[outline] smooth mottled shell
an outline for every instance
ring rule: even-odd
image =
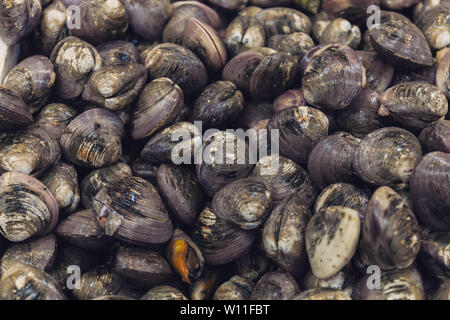
[[[53,64],[56,75],[55,93],[62,98],[69,99],[76,98],[82,93],[84,86],[87,82],[91,73],[92,72],[99,69],[102,64],[101,58],[96,49],[90,44],[75,37],[67,37],[57,43],[52,52],[50,58]]]
[[[270,212],[272,201],[271,192],[268,185],[262,179],[254,178],[248,178],[235,181],[225,186],[214,195],[212,202],[212,208],[217,216],[227,221],[240,227],[241,229],[248,230],[256,229],[264,223],[265,219]]]
[[[327,137],[318,142],[309,155],[308,164],[308,170],[312,180],[318,187],[323,188],[333,183],[340,182],[350,182],[355,180],[352,164],[353,160],[353,155],[360,140],[345,132],[340,132]]]
[[[396,65],[400,65],[404,67],[416,67],[431,66],[433,62],[431,51],[426,39],[418,27],[405,17],[399,14],[388,16],[382,14],[381,24],[379,28],[376,26],[369,28],[371,43],[375,50],[386,59]]]
[[[192,239],[200,248],[203,253],[206,262],[210,265],[223,265],[235,260],[250,249],[256,237],[256,233],[252,231],[241,230],[241,229],[228,223],[223,219],[219,217],[209,208],[205,207],[196,220],[194,224],[192,235]]]
[[[341,18],[337,18],[330,22],[326,28],[322,32],[319,39],[319,44],[323,45],[335,43],[341,43],[347,45],[353,49],[355,49],[359,46],[361,39],[361,32],[358,26],[351,24],[348,20]]]
[[[6,273],[9,268],[17,264],[29,265],[48,272],[53,266],[56,257],[57,247],[57,240],[55,235],[51,234],[35,239],[31,239],[27,241],[10,245],[3,254],[0,260],[0,270],[2,275]]]
[[[29,124],[33,123],[33,117],[25,102],[13,91],[3,86],[0,86],[0,121],[1,131],[13,129],[20,127],[24,127]]]
[[[213,299],[216,300],[249,300],[253,289],[254,285],[250,280],[242,276],[236,275],[229,280],[225,282],[215,291]]]
[[[323,288],[319,288],[317,289],[313,289],[305,291],[300,294],[295,296],[292,300],[353,300],[343,291],[339,290],[327,289]]]
[[[177,289],[173,287],[165,285],[159,285],[161,286],[156,286],[151,289],[144,294],[141,298],[141,300],[154,300],[158,301],[173,300],[188,300],[188,298],[181,292]]]
[[[312,105],[318,107],[322,106],[331,109],[342,109],[348,106],[351,102],[359,93],[364,84],[365,72],[361,63],[357,55],[352,49],[345,45],[341,44],[330,44],[315,51],[310,58],[303,73],[302,82],[302,91],[307,102]]]
[[[66,298],[57,282],[48,274],[45,272],[32,266],[17,264],[10,268],[2,277],[0,281],[0,300],[65,300]]]
[[[202,190],[197,178],[194,172],[184,167],[162,164],[157,171],[157,180],[161,195],[167,205],[170,213],[179,221],[187,226],[192,225],[194,220],[204,207],[204,198]]]
[[[450,177],[449,173],[450,169],[450,154],[442,152],[433,152],[424,156],[415,169],[411,179],[410,190],[414,208],[414,212],[422,223],[438,231],[450,231]]]
[[[278,204],[283,200],[293,194],[307,206],[311,205],[315,201],[317,194],[317,190],[312,184],[310,177],[307,171],[303,169],[300,165],[289,159],[278,155],[271,155],[260,159],[250,176],[253,177],[257,177],[265,181],[271,189],[273,204]]]
[[[195,102],[193,110],[190,117],[190,121],[202,121],[202,125],[205,127],[211,127],[223,125],[228,121],[235,120],[244,107],[244,98],[242,93],[231,81],[218,81],[207,86],[202,92]]]
[[[322,111],[310,107],[300,106],[288,108],[274,114],[270,120],[268,127],[269,130],[278,129],[280,138],[279,145],[281,155],[285,156],[302,165],[307,163],[309,153],[311,152],[315,144],[328,135],[328,118]]]
[[[45,129],[46,132],[54,138],[59,141],[67,126],[77,115],[78,113],[75,109],[70,106],[60,103],[53,103],[44,107],[39,113],[36,117],[36,120],[33,126]]]
[[[67,19],[66,7],[62,1],[56,0],[58,1],[53,1],[42,11],[42,15],[41,20],[39,26],[35,30],[35,36],[44,55],[49,56],[57,42],[58,42],[67,36],[68,32],[66,23]]]
[[[285,8],[277,7],[275,8],[271,8],[260,11],[256,16],[257,19],[261,21],[264,26],[266,37],[269,38],[274,35],[279,34],[289,34],[297,32],[303,32],[309,34],[311,27],[311,21],[306,15],[299,11],[289,8]]]
[[[419,139],[425,152],[439,151],[443,152],[450,153],[450,121],[444,119],[436,122],[430,126],[422,130],[419,136]]]
[[[297,195],[293,194],[276,207],[272,211],[265,223],[262,235],[262,241],[264,250],[267,256],[274,261],[278,266],[294,275],[303,275],[307,269],[307,258],[304,235],[307,224],[312,215],[308,207],[304,205]]]
[[[0,233],[6,238],[11,241],[16,242],[22,241],[36,235],[44,235],[49,233],[55,228],[59,215],[58,205],[52,193],[38,180],[25,174],[13,172],[3,174],[0,178]]]
[[[56,75],[53,69],[53,64],[46,56],[34,55],[23,60],[18,64],[8,73],[3,81],[3,85],[15,91],[23,100],[25,102],[32,113],[37,112],[45,103],[55,82]]]
[[[336,183],[330,185],[324,189],[318,197],[314,209],[314,213],[318,213],[323,209],[332,206],[339,206],[351,208],[358,211],[361,220],[365,219],[364,218],[368,202],[369,202],[370,194],[369,190],[359,188],[354,185],[346,183]]]
[[[402,270],[383,271],[381,273],[380,288],[369,288],[368,285],[375,286],[372,273],[363,277],[355,287],[352,296],[355,300],[423,300],[425,296],[423,285],[420,273],[412,267]]]
[[[115,111],[124,109],[135,101],[145,84],[147,77],[147,70],[143,65],[135,63],[123,63],[121,64],[107,65],[92,73],[86,85],[82,95],[84,101],[87,101],[103,107],[109,110]]]
[[[251,300],[290,300],[296,295],[300,293],[300,290],[297,283],[293,277],[289,273],[285,273],[277,271],[266,273],[256,284],[252,292],[251,296]]]
[[[140,95],[136,107],[133,112],[132,129],[132,135],[133,139],[142,139],[153,134],[171,124],[180,113],[184,103],[184,98],[182,89],[171,80],[167,78],[159,78],[154,80],[145,86]]]
[[[116,253],[113,271],[128,283],[134,286],[148,288],[166,281],[173,273],[167,261],[159,253],[145,249],[132,247],[121,247]]]
[[[61,221],[56,229],[56,234],[66,242],[78,247],[87,250],[103,250],[112,245],[112,239],[106,236],[103,229],[98,224],[94,216],[94,212],[91,210],[84,210],[72,214],[65,219]]]
[[[444,94],[436,87],[424,82],[413,81],[399,84],[388,89],[381,97],[381,101],[382,105],[379,111],[380,115],[390,117],[401,125],[413,129],[421,129],[444,117],[448,111],[448,103]]]
[[[132,176],[132,171],[130,167],[126,164],[121,162],[109,167],[107,167],[95,170],[85,176],[80,185],[81,193],[81,199],[83,206],[87,209],[92,208],[92,199],[98,192],[102,188],[110,182],[120,179],[127,176]]]
[[[102,59],[102,63],[104,66],[113,64],[132,63],[140,63],[140,52],[133,43],[126,41],[120,40],[103,43],[97,47],[98,52]]]
[[[376,190],[368,204],[362,230],[362,247],[370,261],[370,264],[378,265],[381,269],[403,269],[409,267],[414,261],[420,249],[419,234],[419,227],[416,218],[406,202],[401,196],[389,187],[381,187]]]
[[[342,269],[351,259],[355,253],[359,238],[360,230],[360,221],[359,214],[356,210],[346,207],[332,206],[326,208],[315,214],[309,222],[307,227],[305,236],[306,242],[306,247],[312,271],[315,276],[321,279],[326,279],[334,275]]]
[[[115,180],[109,183],[99,191],[93,200],[93,207],[97,220],[107,235],[111,236],[131,244],[145,246],[160,244],[167,242],[173,234],[173,226],[166,209],[155,187],[150,183],[138,177],[125,177],[119,180]]]
[[[390,127],[386,127],[372,132],[361,141],[355,152],[353,165],[358,176],[368,183],[379,186],[391,186],[401,189],[405,188],[408,184],[414,168],[420,162],[422,155],[422,150],[418,139],[410,132],[400,128]]]
[[[193,52],[181,46],[170,43],[163,43],[149,50],[143,52],[141,56],[143,59],[145,65],[148,69],[150,78],[153,79],[164,77],[171,79],[175,83],[180,86],[183,91],[186,95],[194,95],[207,85],[208,81],[208,75],[205,66]]]
[[[391,65],[384,62],[378,54],[374,52],[366,51],[357,51],[358,56],[366,71],[366,85],[363,89],[370,90],[375,90],[382,91],[386,90],[391,82],[394,75],[394,67]]]
[[[111,165],[117,161],[120,156],[122,151],[121,142],[121,138],[124,133],[123,123],[117,115],[105,109],[91,109],[79,115],[67,126],[65,131],[61,138],[61,144],[65,157],[73,163],[81,166],[98,168]]]
[[[416,23],[423,33],[428,42],[430,46],[433,50],[438,50],[450,46],[450,3],[443,3],[438,6],[424,12],[420,18]]]

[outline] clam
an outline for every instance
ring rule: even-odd
[[[411,178],[410,189],[414,212],[420,221],[431,228],[438,231],[450,231],[450,220],[449,209],[450,205],[449,201],[448,192],[450,180],[448,174],[450,166],[450,154],[442,152],[431,152],[423,157],[415,168]]]
[[[67,126],[78,114],[78,113],[75,109],[68,105],[60,103],[53,103],[46,106],[37,114],[35,122],[33,125],[35,127],[41,128],[47,132],[51,136],[55,139],[59,141]]]
[[[333,206],[338,206],[347,207],[356,210],[359,214],[361,220],[363,220],[365,216],[368,203],[369,202],[370,194],[368,190],[364,188],[360,188],[354,185],[347,183],[335,183],[325,187],[318,197],[314,209],[314,213],[319,213],[322,209]]]
[[[444,117],[448,111],[448,103],[444,94],[436,87],[427,83],[417,82],[408,82],[399,84],[388,89],[381,97],[381,106],[379,112],[380,116],[387,116],[403,126],[413,129],[421,129]]]
[[[337,18],[329,23],[327,27],[323,31],[320,36],[319,43],[322,45],[337,43],[341,43],[346,45],[352,48],[352,49],[356,49],[359,45],[361,40],[361,32],[358,26],[351,24],[348,20],[341,18]]]
[[[450,252],[450,232],[433,232],[425,228],[421,234],[419,258],[420,263],[424,266],[426,271],[431,275],[441,280],[447,280],[450,274],[450,262],[449,258]]]
[[[181,292],[177,289],[173,287],[165,285],[160,285],[154,287],[145,293],[141,298],[141,300],[155,300],[159,301],[170,300],[188,300],[186,296]]]
[[[258,162],[250,176],[259,178],[265,181],[270,188],[274,205],[281,203],[285,199],[294,194],[304,205],[309,206],[315,201],[317,194],[317,190],[313,185],[309,175],[302,167],[290,159],[277,155],[272,155],[261,158]]]
[[[122,151],[121,144],[121,139],[124,132],[123,124],[119,117],[110,111],[102,109],[91,109],[81,114],[70,122],[61,138],[61,146],[66,159],[75,164],[83,166],[96,168],[108,166],[114,164],[120,156]]]
[[[254,178],[248,178],[235,181],[227,185],[218,191],[214,196],[212,200],[212,209],[217,216],[232,224],[236,225],[242,229],[247,230],[251,230],[256,229],[263,224],[270,211],[272,202],[271,192],[268,185],[262,179]]]
[[[372,5],[379,5],[381,1],[379,0],[322,0],[322,9],[329,14],[331,14],[339,16],[356,21],[362,20],[368,16],[367,8]]]
[[[384,62],[378,54],[374,52],[368,51],[357,51],[358,56],[366,71],[366,86],[363,88],[366,90],[372,90],[383,91],[387,89],[392,80],[394,73],[394,67],[391,65]]]
[[[426,152],[440,151],[443,152],[450,153],[450,121],[444,119],[436,122],[430,126],[422,130],[419,136],[419,139],[423,147]]]
[[[57,164],[49,169],[41,180],[54,195],[58,205],[61,215],[66,215],[75,211],[79,205],[80,199],[80,195],[78,185],[78,176],[74,166],[64,162]]]
[[[341,44],[331,44],[323,47],[317,48],[308,56],[306,61],[301,63],[305,65],[302,78],[302,91],[307,102],[312,105],[318,107],[323,107],[336,110],[345,109],[359,93],[365,82],[365,71],[357,55],[352,49],[345,45]]]
[[[214,292],[217,288],[224,280],[224,276],[221,270],[216,269],[212,270],[205,269],[201,278],[193,283],[190,289],[191,297],[192,300],[206,300],[213,297]]]
[[[262,241],[264,250],[267,256],[274,261],[278,266],[294,275],[301,275],[305,273],[307,269],[308,261],[305,244],[305,230],[311,215],[309,208],[305,206],[297,195],[293,194],[287,198],[280,204],[274,208],[265,223],[262,235]]]
[[[309,33],[311,29],[311,21],[306,15],[299,11],[291,8],[276,7],[274,8],[270,8],[260,11],[255,17],[263,24],[267,39],[274,35],[281,34],[290,34],[296,32],[300,32]]]
[[[185,233],[180,229],[175,229],[173,236],[168,245],[166,251],[166,255],[167,259],[173,268],[180,276],[183,281],[190,284],[201,277],[204,265],[204,258],[200,249],[194,241]]]
[[[8,270],[2,277],[0,281],[0,298],[3,300],[65,300],[66,298],[57,282],[47,273],[37,268],[27,265],[17,264],[8,269]]]
[[[81,196],[81,201],[84,207],[88,209],[92,207],[92,198],[105,186],[110,182],[120,179],[127,176],[132,176],[132,169],[126,164],[120,162],[112,166],[99,169],[93,171],[84,177],[80,184]]]
[[[324,291],[331,290],[338,290],[343,292],[349,296],[351,296],[352,290],[352,271],[350,267],[347,267],[340,271],[332,277],[328,279],[320,279],[314,276],[312,272],[308,271],[302,282],[302,287],[307,292],[309,291],[317,293],[325,289]]]
[[[67,20],[67,13],[65,4],[61,1],[55,0],[42,10],[42,15],[39,27],[35,31],[35,36],[39,44],[42,53],[49,57],[52,51],[54,46],[68,35],[68,29],[66,24]]]
[[[299,62],[308,51],[314,47],[314,42],[308,34],[300,32],[284,35],[275,35],[269,38],[268,41],[267,46],[274,49],[279,52],[284,52],[296,57]]]
[[[0,132],[12,129],[16,129],[18,127],[24,127],[29,124],[33,123],[33,117],[25,102],[13,91],[3,86],[0,86],[0,123],[1,127]]]
[[[161,195],[164,200],[171,215],[178,221],[185,225],[190,226],[204,207],[204,198],[202,190],[197,178],[194,172],[180,166],[176,166],[163,164],[158,167],[157,176],[158,185]]]
[[[251,280],[239,275],[235,275],[227,281],[222,284],[215,292],[213,298],[215,300],[249,300],[253,289],[254,285]]]
[[[225,220],[216,215],[210,208],[205,207],[196,220],[193,227],[193,231],[191,235],[193,241],[198,245],[204,256],[205,260],[208,265],[222,265],[234,261],[251,248],[256,237],[255,231],[251,230],[241,230],[239,227],[232,225]]]
[[[66,37],[55,45],[51,54],[50,58],[53,64],[56,75],[55,90],[56,94],[65,99],[70,99],[78,97],[82,92],[92,72],[99,69],[102,64],[101,58],[96,49],[90,44],[75,37]]]
[[[256,284],[251,294],[251,300],[289,300],[301,292],[297,283],[293,277],[288,273],[278,271],[266,273]]]
[[[132,135],[133,139],[142,139],[153,134],[171,124],[179,114],[183,106],[184,100],[183,92],[178,85],[168,78],[158,78],[146,85],[139,97],[136,108],[133,112],[132,129]]]
[[[280,154],[302,165],[307,163],[308,157],[313,148],[319,141],[327,136],[328,132],[328,119],[326,115],[318,109],[302,106],[288,108],[274,114],[270,120],[268,127],[269,130],[279,130],[279,144]]]
[[[69,34],[84,40],[94,45],[111,40],[121,39],[127,30],[129,19],[125,8],[119,0],[87,0],[79,3],[79,13],[81,16],[80,27],[69,29]],[[68,21],[71,21],[72,17],[68,16]],[[72,14],[74,14],[78,11],[73,11]]]
[[[173,231],[173,226],[166,209],[155,187],[150,183],[138,177],[125,177],[118,180],[114,180],[110,182],[99,191],[93,200],[93,208],[95,212],[95,216],[98,222],[107,235],[112,236],[120,240],[134,245],[147,246],[162,244],[168,241],[172,235]]]
[[[92,210],[83,210],[72,214],[60,222],[56,230],[57,235],[66,242],[83,249],[101,251],[111,246],[112,240],[106,236],[103,229],[98,224],[95,218]]]
[[[344,268],[354,255],[358,243],[360,232],[360,222],[359,213],[355,210],[347,207],[331,206],[323,209],[314,215],[309,222],[307,226],[305,235],[306,247],[312,271],[317,278],[326,279],[331,277]]]
[[[131,169],[133,173],[133,175],[140,177],[154,184],[157,184],[157,174],[158,166],[150,162],[144,160],[140,157],[139,157],[131,163]]]
[[[90,102],[103,107],[109,110],[114,111],[124,109],[135,101],[145,84],[147,77],[147,70],[143,65],[135,63],[126,63],[122,64],[107,65],[93,72],[88,81],[82,94],[83,100]]]
[[[250,49],[264,46],[266,38],[264,28],[260,21],[254,17],[245,15],[239,15],[229,24],[225,32],[224,39],[223,39],[229,54],[233,57],[245,51]]]
[[[318,187],[323,188],[333,183],[340,182],[351,182],[355,180],[352,164],[353,160],[353,156],[358,145],[361,140],[352,136],[353,135],[343,132],[339,132],[325,138],[318,142],[311,152],[308,159],[308,170],[312,180]]]
[[[236,271],[237,274],[248,279],[256,281],[263,275],[267,272],[272,270],[274,265],[273,265],[272,261],[268,258],[263,250],[255,248],[247,254],[243,255],[234,262]]]
[[[211,127],[223,125],[228,121],[232,121],[236,119],[244,106],[244,98],[242,93],[231,81],[218,81],[207,86],[202,92],[195,102],[194,107],[190,116],[190,121],[202,121],[202,125],[205,127]]]
[[[450,97],[450,49],[448,49],[442,53],[442,56],[439,61],[438,66],[436,73],[436,84],[439,89],[446,95],[447,99],[449,99]]]
[[[25,102],[32,113],[37,112],[46,102],[50,93],[51,89],[55,82],[56,75],[53,70],[53,66],[50,60],[46,56],[35,55],[25,59],[15,66],[6,76],[3,81],[4,86],[16,92],[23,100]]]
[[[149,71],[150,78],[153,79],[164,77],[171,79],[175,83],[182,89],[184,93],[191,95],[195,94],[208,84],[208,75],[205,66],[195,54],[190,50],[178,45],[169,43],[163,43],[145,51],[142,53],[141,57]]]
[[[302,91],[299,89],[292,89],[286,91],[275,99],[273,103],[273,109],[276,113],[284,109],[286,109],[290,107],[302,106],[306,105],[306,102],[303,95]]]
[[[387,127],[372,132],[363,139],[357,147],[354,156],[353,167],[358,176],[368,183],[378,186],[391,186],[402,190],[408,186],[413,170],[420,161],[422,156],[422,149],[418,140],[412,133],[403,129],[394,127]]]
[[[418,20],[417,25],[421,30],[426,38],[432,50],[439,50],[449,46],[450,44],[450,3],[447,2],[433,8],[424,12]]]
[[[99,54],[102,60],[103,67],[104,66],[115,64],[130,63],[140,63],[140,53],[136,46],[132,43],[127,41],[119,40],[115,41],[111,41],[100,44],[97,48]]]

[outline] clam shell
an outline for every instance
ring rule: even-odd
[[[151,289],[144,294],[141,298],[141,300],[155,300],[159,301],[172,300],[188,300],[188,298],[181,292],[177,289],[173,287],[165,285],[159,285],[161,286],[156,286]]]
[[[266,273],[256,284],[251,294],[251,300],[289,300],[301,292],[295,280],[289,273],[285,273],[277,271]]]
[[[441,91],[446,95],[447,99],[450,99],[450,49],[446,51],[446,52],[440,60],[438,66],[436,73],[436,84]]]
[[[419,136],[419,139],[425,151],[429,152],[438,151],[450,153],[450,120],[439,120],[430,126],[422,130]]]
[[[239,15],[229,24],[225,32],[224,38],[224,42],[231,56],[235,56],[250,49],[264,46],[266,38],[264,28],[260,21],[254,17]]]
[[[382,91],[386,90],[389,86],[391,82],[394,75],[394,68],[392,65],[388,64],[382,60],[380,56],[376,52],[364,51],[357,51],[358,56],[366,71],[366,86],[363,88],[366,90],[371,90]]]
[[[126,41],[120,40],[115,41],[110,41],[102,44],[97,47],[98,52],[102,60],[102,64],[105,66],[114,64],[131,63],[140,63],[140,52],[133,43]]]
[[[1,131],[7,131],[5,130],[15,129],[18,127],[24,127],[29,124],[33,123],[33,117],[25,102],[13,91],[3,86],[0,86],[0,119]]]
[[[290,34],[296,32],[303,32],[308,34],[311,29],[311,21],[306,15],[299,11],[294,9],[288,8],[276,7],[278,8],[269,8],[261,11],[255,16],[264,26],[266,37],[269,38],[274,35],[281,34]]]
[[[236,275],[229,280],[225,282],[215,291],[213,299],[216,300],[249,300],[253,289],[254,285],[250,280],[242,276]]]
[[[47,133],[55,139],[59,141],[67,126],[78,114],[76,110],[70,106],[60,103],[53,103],[46,106],[37,114],[35,122],[33,126],[44,129]]]

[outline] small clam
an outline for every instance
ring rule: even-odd
[[[33,123],[33,117],[25,102],[13,91],[3,86],[0,86],[0,125],[1,127],[0,132],[20,127],[24,127],[29,124]]]
[[[449,46],[450,44],[450,3],[447,2],[433,8],[424,12],[418,20],[417,25],[421,30],[426,38],[430,46],[434,50],[439,50]]]
[[[288,108],[274,114],[270,120],[268,127],[269,130],[277,129],[279,132],[279,146],[281,155],[285,156],[302,165],[306,164],[310,153],[315,145],[328,134],[328,118],[324,113],[317,109],[303,106]]]
[[[232,278],[225,282],[215,291],[213,299],[216,300],[249,300],[251,295],[254,285],[251,280],[247,279],[248,278],[241,276],[237,275],[232,277]]]
[[[232,224],[234,224],[245,230],[251,230],[256,229],[263,224],[270,211],[272,202],[271,192],[268,185],[262,179],[254,178],[248,178],[235,181],[227,185],[218,191],[214,196],[212,202],[212,208],[217,216]]]
[[[98,70],[93,72],[88,81],[82,94],[83,100],[90,102],[103,107],[109,110],[115,111],[124,109],[135,101],[145,84],[147,77],[147,70],[143,65],[135,63],[126,63],[124,64],[117,64],[104,66]]]
[[[217,269],[211,270],[205,269],[201,278],[193,283],[190,289],[191,297],[192,300],[206,300],[212,297],[214,292],[217,288],[224,280],[224,275],[221,271]]]
[[[119,0],[87,0],[80,3],[78,11],[74,10],[71,14],[76,14],[77,11],[81,16],[80,26],[77,28],[73,28],[69,29],[69,35],[77,37],[95,45],[111,40],[116,40],[123,37],[128,27],[128,16],[125,8]],[[72,17],[68,16],[68,21],[71,21]]]
[[[143,300],[155,300],[159,301],[172,300],[188,300],[186,296],[181,292],[177,289],[173,287],[165,285],[159,285],[161,286],[156,286],[151,289],[144,294],[140,299]]]
[[[242,93],[231,81],[218,81],[207,86],[202,92],[195,102],[193,110],[190,117],[190,121],[202,121],[202,125],[205,127],[211,127],[223,125],[228,121],[232,121],[236,119],[244,106],[244,98]]]
[[[331,14],[344,17],[353,21],[358,21],[367,17],[368,13],[367,8],[372,5],[380,5],[380,0],[322,0],[322,9],[329,14]]]
[[[351,182],[355,180],[355,177],[352,166],[353,158],[356,148],[361,140],[345,132],[340,132],[325,138],[318,142],[309,155],[308,164],[308,170],[312,180],[318,187],[323,188],[333,183],[340,182]]]
[[[443,152],[450,153],[450,121],[444,119],[436,122],[430,126],[422,130],[419,136],[419,139],[423,147],[426,152],[440,151]]]
[[[173,217],[178,221],[188,226],[192,225],[194,220],[204,207],[204,198],[202,190],[195,173],[189,169],[177,166],[163,164],[158,167],[157,176],[158,185],[161,195]]]
[[[11,244],[4,252],[0,260],[0,267],[1,275],[5,274],[8,270],[8,269],[17,264],[29,265],[48,272],[52,268],[55,261],[57,248],[57,240],[54,234],[50,234],[50,235],[28,240],[24,242],[16,243]]]
[[[352,49],[356,49],[359,45],[361,40],[361,32],[358,26],[351,24],[348,20],[341,18],[337,18],[329,23],[327,27],[323,31],[318,42],[322,45],[337,43],[341,43],[346,45],[352,48]]]
[[[41,180],[54,195],[60,210],[60,214],[66,215],[75,211],[77,208],[80,201],[80,195],[78,187],[78,176],[74,167],[67,163],[62,162],[49,169]]]
[[[420,162],[415,168],[411,178],[410,189],[414,212],[422,223],[438,231],[450,231],[450,204],[448,194],[450,183],[449,175],[450,163],[450,154],[442,152],[433,152],[424,156]]]
[[[399,84],[388,89],[381,97],[381,106],[379,112],[380,116],[387,116],[397,122],[401,125],[413,129],[421,129],[444,117],[448,111],[448,103],[444,94],[436,87],[427,83],[421,82],[408,82]]]
[[[370,274],[363,277],[361,279],[355,287],[351,297],[357,300],[424,300],[424,295],[425,295],[422,281],[420,273],[412,267],[401,270],[383,271],[381,274],[381,278],[378,289],[374,286],[373,279],[369,279]]]
[[[67,13],[65,4],[59,0],[55,0],[50,4],[43,9],[42,14],[41,20],[38,28],[35,29],[35,36],[39,44],[39,46],[43,54],[49,56],[52,51],[54,46],[68,35],[67,20]]]
[[[136,107],[133,112],[132,129],[132,135],[133,139],[142,139],[149,136],[171,124],[181,111],[184,101],[183,93],[180,87],[171,80],[167,78],[159,78],[154,80],[145,86],[140,95]]]
[[[234,262],[235,265],[236,273],[248,279],[257,280],[263,275],[267,272],[272,270],[274,265],[273,265],[272,261],[268,258],[263,250],[255,248],[247,254],[242,256]]]
[[[400,189],[404,189],[409,183],[413,170],[420,161],[422,156],[422,149],[418,140],[412,133],[403,129],[394,127],[387,127],[375,131],[366,136],[359,144],[356,149],[354,156],[353,167],[358,176],[368,183],[379,186],[390,186]]]
[[[116,254],[113,270],[121,279],[133,286],[147,288],[160,284],[167,280],[173,273],[167,261],[161,255],[156,252],[146,249],[131,247],[120,247]]]
[[[272,210],[272,212],[267,219],[265,223],[262,235],[262,241],[265,253],[271,259],[280,267],[294,275],[301,275],[305,273],[307,269],[308,261],[306,251],[304,235],[306,227],[311,216],[309,208],[302,203],[295,193],[293,194]]]
[[[296,281],[289,273],[285,273],[277,271],[266,273],[256,284],[251,294],[251,300],[289,300],[301,292]]]
[[[130,63],[140,63],[140,52],[133,43],[120,40],[103,43],[96,48],[102,60],[103,67],[104,66],[115,64]]]
[[[46,106],[37,114],[35,124],[34,122],[33,126],[44,129],[45,131],[55,139],[59,141],[67,126],[78,114],[76,110],[70,106],[65,104],[59,103],[53,103]]]
[[[16,264],[9,269],[2,277],[0,281],[0,300],[65,300],[66,298],[57,282],[47,273],[37,268],[28,265]]]
[[[158,166],[150,162],[144,160],[140,157],[139,157],[131,163],[131,168],[133,175],[140,177],[152,183],[153,184],[157,184],[157,174]]]
[[[193,242],[191,238],[180,229],[175,229],[173,236],[168,245],[166,251],[166,256],[167,260],[171,265],[174,270],[178,273],[183,281],[189,284],[199,279],[203,272],[204,258],[200,249],[195,242]]]
[[[35,55],[25,59],[15,66],[6,76],[3,81],[4,86],[16,92],[23,100],[27,105],[29,109],[32,113],[36,113],[45,103],[55,82],[56,76],[54,71],[52,62],[45,56]]]
[[[101,58],[96,49],[90,44],[75,37],[66,37],[55,45],[51,54],[50,58],[53,64],[56,75],[55,90],[56,94],[65,99],[70,99],[78,97],[82,92],[92,72],[99,69],[102,64]]]
[[[71,162],[82,166],[95,168],[102,167],[114,164],[120,156],[122,151],[121,143],[121,139],[124,132],[123,124],[119,117],[110,111],[102,109],[91,109],[81,114],[70,122],[61,138],[61,144],[65,157]]]
[[[118,239],[134,245],[148,246],[162,244],[168,241],[172,235],[173,231],[173,226],[166,209],[155,187],[150,183],[138,177],[125,177],[118,180],[114,180],[110,182],[97,193],[93,200],[93,207],[96,218],[100,225],[107,235],[112,236]]]
[[[441,280],[447,280],[450,275],[450,232],[432,232],[426,229],[421,234],[420,244],[419,260],[429,274]]]
[[[238,227],[232,225],[216,215],[210,208],[206,207],[196,219],[191,236],[193,241],[199,246],[205,258],[206,263],[210,265],[223,265],[235,260],[251,248],[256,237],[256,233],[253,231],[242,230]]]
[[[354,185],[346,183],[334,183],[323,189],[322,193],[318,197],[314,209],[314,213],[318,213],[323,209],[332,206],[338,206],[347,207],[356,210],[359,214],[361,220],[363,220],[365,215],[368,202],[369,202],[370,194],[368,190],[360,188]]]
[[[144,63],[148,69],[150,78],[153,79],[164,77],[171,79],[175,83],[180,86],[184,93],[191,95],[194,95],[207,85],[208,81],[208,75],[205,66],[195,54],[190,50],[178,45],[169,43],[163,43],[143,52],[141,56]]]
[[[286,91],[275,99],[273,103],[273,109],[276,113],[284,109],[291,107],[301,106],[305,106],[306,104],[302,91],[299,89],[292,89]]]
[[[308,34],[300,32],[295,33],[284,35],[275,35],[269,38],[268,41],[267,46],[276,50],[279,52],[284,52],[289,54],[297,58],[299,63],[303,57],[308,51],[314,47],[314,42]]]
[[[332,206],[323,209],[314,215],[309,222],[305,233],[306,247],[312,271],[317,278],[324,279],[330,278],[342,269],[351,259],[355,253],[359,238],[360,232],[360,221],[359,214],[356,210],[346,207]]]
[[[306,206],[309,206],[314,203],[318,192],[312,183],[308,172],[295,162],[287,158],[276,155],[272,155],[261,158],[258,162],[250,177],[256,177],[265,181],[271,189],[272,198],[274,205],[278,204],[286,198],[293,194]]]
[[[362,237],[361,244],[366,255],[369,259],[371,265],[377,265],[383,269],[403,269],[409,267],[414,261],[418,253],[420,248],[418,223],[413,213],[404,199],[397,193],[389,187],[381,187],[376,190],[368,204],[362,229]]]
[[[274,35],[281,34],[289,34],[297,32],[309,33],[311,29],[311,21],[306,15],[299,11],[291,8],[276,7],[274,8],[269,8],[261,11],[255,16],[264,26],[266,37],[269,38]]]
[[[103,229],[100,227],[95,219],[94,214],[92,210],[84,210],[72,214],[65,219],[61,221],[56,229],[56,235],[68,243],[83,249],[90,250],[96,250],[100,251],[110,247],[112,243],[112,239],[106,236]]]
[[[182,41],[183,45],[197,55],[203,62],[208,70],[212,73],[218,72],[223,68],[227,61],[227,56],[226,47],[217,33],[211,26],[194,18],[192,18],[187,21],[184,32]]]
[[[264,46],[266,38],[264,28],[260,21],[254,17],[251,16],[239,15],[229,24],[225,32],[224,41],[230,55],[234,57],[240,53],[250,49]]]

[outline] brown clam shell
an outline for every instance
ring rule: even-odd
[[[311,28],[311,21],[306,15],[299,11],[291,8],[275,7],[277,8],[269,8],[261,11],[255,16],[264,26],[266,37],[269,38],[274,35],[281,34],[289,34],[299,32],[309,33]]]
[[[443,152],[450,153],[450,121],[444,119],[436,122],[430,126],[422,130],[419,136],[419,139],[423,147],[426,152],[440,151]]]
[[[215,300],[249,300],[253,289],[254,285],[250,280],[242,276],[236,275],[229,280],[223,283],[215,292],[213,298]]]
[[[46,132],[54,138],[59,141],[67,126],[78,114],[76,110],[70,106],[60,103],[53,103],[46,106],[37,114],[35,123],[32,125],[39,128],[43,128]]]
[[[278,112],[289,107],[302,106],[306,105],[306,101],[305,100],[302,91],[299,89],[292,89],[286,91],[275,99],[273,103],[273,111]]]
[[[24,127],[29,124],[33,123],[33,117],[25,102],[13,91],[3,86],[0,86],[0,124],[2,132],[7,130],[14,129],[18,127]]]
[[[130,63],[140,63],[140,52],[133,43],[127,41],[119,40],[116,41],[110,41],[102,44],[97,47],[98,52],[102,60],[103,67],[104,66],[115,64]]]
[[[293,277],[288,273],[278,271],[266,273],[256,284],[251,294],[251,300],[290,300],[296,295],[300,293],[300,290],[297,283]]]
[[[376,52],[366,51],[357,51],[358,56],[366,71],[366,86],[363,88],[366,90],[373,90],[382,91],[386,90],[391,82],[394,75],[394,68],[392,65],[388,64],[382,60],[380,56]]]
[[[245,51],[250,49],[264,46],[266,38],[264,28],[260,21],[254,17],[250,16],[239,15],[229,24],[225,32],[224,38],[224,42],[228,50],[229,54],[233,57]]]

